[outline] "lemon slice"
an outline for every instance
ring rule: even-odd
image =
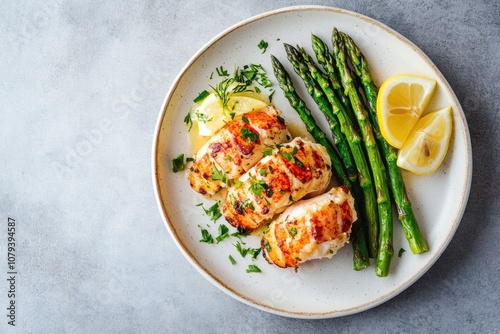
[[[247,96],[233,96],[229,98],[227,105],[224,109],[218,97],[213,93],[211,93],[198,105],[194,106],[194,112],[192,113],[193,121],[198,123],[198,132],[200,136],[211,136],[226,123],[238,115],[240,115],[249,111],[261,109],[267,106],[268,104],[259,99]]]
[[[381,131],[383,136],[389,144],[397,148],[401,148],[403,144],[428,104],[434,92],[436,85],[436,80],[410,74],[399,74],[391,77],[384,82],[380,88],[377,99],[377,113]]]
[[[199,136],[211,136],[220,128],[226,123],[226,117],[224,114],[223,108],[216,95],[212,93],[207,96],[198,106],[194,108],[193,119],[194,122],[197,122],[198,126]]]
[[[397,164],[400,167],[419,175],[426,175],[432,173],[440,166],[446,155],[450,140],[453,126],[452,115],[452,110],[449,106],[430,113],[419,119],[412,132],[398,153]]]

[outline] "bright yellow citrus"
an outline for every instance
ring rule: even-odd
[[[236,116],[252,110],[263,109],[268,104],[259,99],[247,96],[237,95],[239,96],[231,96],[228,101],[226,108],[223,108],[222,104],[217,96],[213,93],[211,93],[198,105],[193,108],[192,116],[194,121],[198,123],[199,136],[211,136],[219,129]]]
[[[436,85],[436,81],[432,79],[410,74],[398,74],[391,77],[384,82],[380,88],[377,99],[377,111],[378,119],[382,135],[387,141],[391,145],[397,148],[401,148],[403,144],[427,106],[434,92]]]
[[[400,167],[419,175],[426,175],[435,171],[441,164],[447,152],[453,127],[452,110],[450,106],[431,112],[419,119],[413,130],[398,153],[397,164]]]

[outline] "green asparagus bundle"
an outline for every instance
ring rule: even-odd
[[[358,133],[342,104],[337,97],[328,79],[315,65],[311,57],[301,48],[296,49],[290,45],[284,44],[289,60],[293,66],[295,71],[303,80],[304,84],[317,104],[320,109],[328,120],[339,124],[340,130],[347,143],[346,147],[338,147],[339,151],[342,149],[348,150],[352,155],[358,175],[356,179],[364,194],[358,197],[364,197],[364,210],[366,222],[366,228],[368,235],[368,249],[371,257],[375,257],[378,247],[378,217],[376,197],[370,172],[362,146],[361,138]]]
[[[306,126],[308,131],[318,143],[323,144],[326,148],[330,156],[332,163],[332,169],[338,181],[349,188],[355,200],[355,208],[357,212],[362,212],[359,207],[359,203],[362,203],[359,193],[345,172],[343,164],[335,148],[329,141],[324,133],[317,124],[305,103],[298,95],[290,77],[283,66],[276,57],[271,56],[274,73],[284,94],[291,106],[295,109]],[[360,214],[357,223],[353,225],[353,229],[351,235],[351,242],[353,246],[353,266],[355,270],[360,270],[369,266],[368,249],[367,251],[366,240],[362,229],[363,223],[362,213]]]
[[[369,265],[368,254],[376,259],[376,274],[382,277],[388,275],[393,254],[393,228],[391,199],[395,203],[400,221],[412,252],[418,254],[429,250],[421,233],[408,198],[400,169],[397,165],[397,149],[388,144],[381,134],[377,118],[376,105],[378,90],[372,79],[368,62],[350,36],[334,28],[331,41],[333,46],[331,54],[327,46],[318,36],[312,35],[312,48],[319,64],[323,67],[323,72],[303,47],[284,44],[287,56],[295,71],[302,80],[307,91],[325,117],[332,133],[333,146],[319,127],[304,102],[297,94],[290,78],[282,65],[275,57],[271,56],[275,75],[288,100],[304,122],[308,130],[316,140],[326,146],[332,158],[332,166],[335,176],[339,182],[349,187],[356,201],[356,209],[360,214],[361,221],[353,226],[351,238],[354,251],[354,267],[357,271]]]

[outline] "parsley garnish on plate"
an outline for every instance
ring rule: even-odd
[[[202,236],[202,238],[200,241],[208,244],[212,244],[213,242],[213,238],[212,236],[207,229],[202,228],[199,224],[198,227],[200,228]]]
[[[186,116],[184,118],[184,122],[188,127],[188,132],[190,131],[193,125],[193,121],[191,115],[191,114],[189,111]]]
[[[229,238],[229,230],[227,226],[223,224],[221,224],[220,226],[219,224],[218,233],[219,233],[217,237],[216,238],[217,243],[218,243],[227,238],[228,236]]]
[[[184,154],[180,153],[182,154],[180,154],[172,160],[172,171],[175,173],[181,171],[185,169]]]
[[[262,272],[259,267],[255,266],[257,265],[250,264],[247,269],[246,272],[249,273],[260,273]]]
[[[225,77],[229,76],[229,75],[228,71],[224,69],[222,65],[220,67],[216,68],[216,70],[217,74],[221,77]]]
[[[208,216],[210,220],[214,222],[221,217],[220,202],[217,202],[207,209],[204,207],[202,203],[197,204],[197,206],[201,206],[207,216]]]
[[[268,42],[267,42],[263,40],[261,40],[258,45],[259,49],[261,49],[263,54],[264,53],[265,53],[267,49],[268,45],[269,46]]]
[[[197,103],[202,101],[207,97],[209,96],[209,92],[207,90],[203,90],[205,91],[200,92],[198,96],[192,101],[195,103]]]

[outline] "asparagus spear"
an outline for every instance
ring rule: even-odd
[[[339,123],[332,111],[332,107],[324,95],[319,86],[305,76],[303,74],[307,72],[307,68],[304,73],[303,63],[301,63],[302,58],[297,50],[291,44],[284,43],[284,45],[288,59],[293,66],[296,73],[303,79],[306,89],[318,106],[318,107],[325,115],[331,131],[335,146],[337,149],[342,162],[349,178],[353,184],[358,182],[358,178],[355,164],[345,136],[341,131]]]
[[[348,97],[344,94],[340,80],[339,74],[335,67],[335,61],[332,55],[328,52],[328,48],[324,42],[320,38],[313,34],[312,35],[312,47],[317,59],[319,64],[321,64],[327,75],[330,81],[332,87],[336,94],[337,98],[342,104],[346,113],[350,118],[352,123],[357,130],[357,122]]]
[[[379,216],[379,248],[376,260],[376,274],[382,277],[388,275],[391,261],[394,252],[392,244],[393,232],[392,211],[389,190],[386,180],[386,175],[385,166],[379,151],[371,123],[369,121],[369,117],[355,87],[351,73],[346,62],[345,48],[343,40],[337,29],[335,28],[332,35],[333,51],[336,65],[339,70],[342,84],[345,92],[348,96],[356,116],[364,142],[373,175],[377,196]]]
[[[421,254],[429,249],[422,235],[412,209],[411,203],[407,195],[401,171],[397,164],[397,150],[386,142],[381,134],[376,111],[376,104],[378,89],[372,79],[368,62],[350,36],[344,33],[340,33],[344,40],[347,52],[356,74],[360,80],[366,97],[368,110],[371,118],[375,134],[384,156],[387,167],[392,192],[398,211],[398,217],[404,231],[405,236],[408,241],[410,248],[414,254]]]
[[[332,168],[335,176],[340,183],[346,186],[350,189],[352,194],[355,199],[355,210],[360,213],[359,206],[360,198],[353,189],[353,185],[347,176],[339,157],[333,146],[328,140],[324,132],[319,128],[305,102],[300,98],[296,92],[290,77],[283,66],[275,56],[271,55],[271,59],[274,72],[279,84],[290,104],[297,112],[304,123],[308,131],[317,142],[325,146],[330,156],[332,163]],[[355,227],[351,233],[354,252],[353,257],[353,265],[354,269],[359,270],[369,266],[369,262],[365,239],[359,228]],[[362,216],[361,213],[358,218],[359,225],[361,224]]]
[[[345,136],[357,167],[359,182],[363,191],[364,199],[364,205],[367,223],[368,241],[368,248],[371,256],[376,257],[378,246],[378,217],[376,195],[369,166],[362,146],[361,138],[352,121],[348,116],[344,107],[336,95],[332,86],[326,75],[318,69],[314,61],[304,49],[299,47],[300,54],[294,54],[295,62],[303,64],[300,67],[296,65],[301,72],[300,76],[311,85],[319,85],[319,89],[323,91],[334,115],[325,115],[331,117],[338,119],[341,131]]]

